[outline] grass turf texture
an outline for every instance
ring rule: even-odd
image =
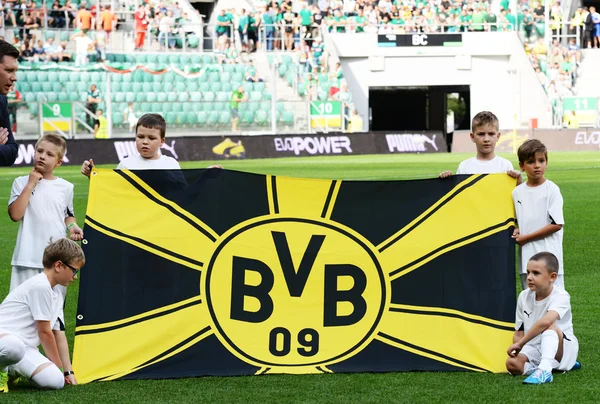
[[[65,388],[61,391],[44,391],[13,389],[8,395],[0,396],[0,401],[23,402],[178,402],[399,402],[597,402],[600,394],[600,340],[597,336],[597,326],[600,315],[600,274],[596,264],[600,249],[598,230],[600,226],[600,153],[551,153],[547,177],[559,184],[564,198],[565,227],[564,248],[567,288],[570,293],[574,314],[574,328],[580,343],[579,358],[583,365],[583,370],[566,374],[555,374],[554,383],[542,386],[525,386],[521,384],[523,377],[512,377],[505,374],[455,373],[403,373],[304,375],[299,376],[281,375],[250,377],[210,377],[187,379],[105,382]],[[227,169],[300,177],[378,180],[430,178],[447,169],[455,169],[460,161],[472,155],[465,154],[424,154],[410,155],[296,158],[261,160],[234,160],[221,162]],[[5,214],[0,215],[0,243],[0,294],[3,298],[8,292],[11,266],[10,262],[18,228]],[[63,167],[56,170],[58,175],[75,184],[75,209],[79,222],[83,223],[87,197],[87,179],[79,174],[79,167]],[[0,204],[6,206],[12,182],[16,176],[27,174],[31,168],[1,168],[0,173]],[[69,342],[72,350],[78,286],[76,281],[69,289],[66,311]],[[183,162],[183,168],[203,168],[213,162]],[[511,159],[517,168],[516,156],[504,155]]]

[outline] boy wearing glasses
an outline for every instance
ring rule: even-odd
[[[0,306],[0,392],[8,392],[8,373],[27,378],[32,385],[38,388],[61,389],[65,384],[76,384],[70,361],[68,345],[60,324],[63,307],[63,295],[59,287],[66,288],[76,277],[78,272],[85,262],[84,253],[76,243],[66,238],[61,238],[47,246],[43,253],[43,272],[32,277],[10,292]],[[37,349],[40,343],[44,350],[45,356]]]

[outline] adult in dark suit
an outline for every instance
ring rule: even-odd
[[[18,67],[17,59],[19,56],[19,51],[12,45],[4,40],[0,40],[0,166],[9,166],[13,164],[18,155],[18,148],[12,132],[8,108],[7,95],[11,88],[17,80],[16,74]]]

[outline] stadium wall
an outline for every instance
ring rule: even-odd
[[[515,120],[517,128],[528,128],[532,119],[537,119],[538,128],[550,128],[552,124],[552,109],[548,97],[535,74],[517,34],[513,32],[491,32],[487,33],[463,33],[462,46],[442,47],[425,46],[379,47],[376,33],[343,34],[333,33],[325,35],[326,44],[331,53],[339,59],[353,97],[354,104],[362,116],[369,116],[369,87],[395,87],[469,85],[471,94],[471,117],[481,110],[492,110],[499,118],[502,127],[515,127]],[[368,124],[365,119],[365,131]]]

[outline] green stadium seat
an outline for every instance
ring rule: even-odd
[[[166,102],[167,100],[167,93],[162,92],[158,92],[160,93],[157,93],[157,102],[162,103]]]
[[[256,91],[252,91],[251,93],[250,91],[250,95],[249,99],[252,101],[258,101],[262,100],[263,96],[264,95],[260,92]]]
[[[69,100],[69,94],[65,92],[59,92],[58,94],[57,92],[57,97],[58,101],[68,102]]]
[[[188,102],[190,97],[188,93],[186,92],[181,92],[183,93],[178,93],[178,101],[181,102]]]
[[[197,114],[198,113],[189,111],[190,112],[185,112],[185,120],[187,124],[194,125],[197,123]]]
[[[39,104],[37,103],[29,103],[28,105],[28,109],[31,115],[35,118],[38,116],[39,108]]]
[[[57,93],[50,91],[49,92],[45,92],[42,96],[44,101],[49,102],[55,102],[59,101],[58,97],[58,93]]]
[[[183,110],[183,104],[181,103],[175,102],[171,104],[172,106],[172,111],[175,112],[182,112]]]
[[[124,75],[123,74],[115,73],[111,73],[111,82],[120,82],[124,81],[123,79]],[[89,80],[91,81],[91,76]]]
[[[86,83],[90,81],[91,80],[89,72],[79,72],[79,76],[78,80]],[[111,78],[112,80],[112,77]]]
[[[120,91],[125,92],[132,92],[133,90],[133,83],[129,82],[122,82],[124,83],[120,83]]]
[[[136,56],[136,63],[144,64],[148,63],[148,59],[146,54],[141,53],[141,54],[134,55]]]
[[[23,100],[24,98],[25,102],[30,103],[35,102],[37,99],[37,94],[35,93],[27,93],[23,95]]]
[[[194,53],[190,57],[190,64],[193,65],[201,65],[203,62],[202,55]]]
[[[212,83],[220,83],[220,74],[217,72],[211,72],[209,75],[209,82]]]
[[[263,92],[264,92],[265,88],[265,83],[263,82],[258,82],[254,83],[254,91]]]
[[[185,92],[187,89],[186,83],[182,82],[177,82],[175,85],[175,90],[178,92]]]
[[[214,102],[207,102],[205,101],[201,103],[200,104],[202,108],[202,111],[206,112],[210,112],[214,110]]]
[[[46,93],[52,91],[52,87],[53,87],[51,82],[46,81],[41,83],[42,87],[42,91]]]
[[[234,73],[235,71],[235,65],[231,64],[224,64],[223,67],[223,71],[229,73]]]
[[[75,102],[79,101],[80,95],[79,97],[79,93],[75,92],[70,92],[68,93],[69,97],[69,101],[71,101]]]
[[[81,93],[87,93],[87,92],[89,88],[89,84],[86,82],[79,82],[75,85],[77,86],[77,91]]]
[[[168,62],[176,65],[180,63],[180,59],[179,55],[175,54],[168,56]]]
[[[26,93],[30,91],[31,91],[31,87],[30,83],[25,82],[17,81],[17,89],[22,93]]]
[[[132,92],[131,94],[134,94],[136,104],[137,103],[144,102],[146,99],[147,95],[148,94],[143,92],[135,93]]]
[[[88,96],[87,93],[79,93],[79,101],[82,102],[87,102],[87,100]]]
[[[148,54],[147,57],[147,63],[157,63],[158,61],[158,55],[156,54]]]
[[[242,82],[244,79],[243,75],[244,74],[235,72],[236,73],[233,73],[231,77],[233,82]]]
[[[264,111],[265,111],[269,112],[271,109],[271,102],[267,101],[263,101],[259,103],[261,104],[260,105],[259,110]]]
[[[204,64],[212,64],[214,61],[214,55],[210,54],[207,54],[203,55],[203,60]]]
[[[69,73],[65,72],[60,72],[58,75],[58,79],[61,83],[65,83],[70,81],[70,77]]]
[[[207,119],[207,113],[203,111],[199,111],[198,113],[197,111],[197,122],[198,124],[203,125],[206,123]]]
[[[237,73],[244,74],[246,69],[246,65],[244,64],[235,64],[236,68],[235,69]]]
[[[183,103],[182,104],[182,111],[185,112],[190,112],[194,110],[193,105],[193,104],[189,102],[185,102]]]
[[[233,90],[232,84],[228,82],[224,82],[222,83],[221,84],[221,91],[230,92]]]
[[[60,34],[60,41],[67,41],[67,43],[70,39],[70,33],[67,31],[62,31]]]
[[[219,111],[219,112],[227,109],[228,111],[229,109],[229,103],[223,102],[215,102],[214,101],[213,106],[214,111]]]
[[[262,94],[263,100],[270,101],[272,98],[272,94],[269,92],[266,91]]]
[[[48,72],[43,71],[39,71],[38,73],[37,71],[37,80],[38,82],[43,83],[48,81]],[[35,74],[36,72],[30,72]]]
[[[210,91],[215,92],[217,92],[221,90],[221,83],[217,82],[211,82],[210,85]]]
[[[132,82],[132,91],[135,92],[139,92],[143,91],[143,84],[138,82],[134,82],[133,84]]]
[[[192,92],[198,91],[199,87],[199,83],[195,81],[188,81],[187,84],[187,91],[191,93]]]
[[[215,93],[209,91],[202,94],[203,99],[208,102],[211,102],[215,101]]]
[[[140,108],[142,113],[151,113],[152,111],[152,103],[146,102],[147,103],[142,103],[140,104]]]
[[[97,83],[105,80],[102,80],[101,73],[97,72],[91,72],[90,76],[90,80],[94,83]],[[120,74],[119,76],[121,76]],[[112,80],[112,77],[111,78]]]
[[[42,91],[42,86],[40,82],[32,82],[31,85],[31,91],[35,93],[43,92]]]
[[[265,125],[267,121],[267,112],[263,110],[260,110],[256,113],[255,118],[256,122],[260,125]]]
[[[113,127],[116,126],[120,126],[123,124],[124,118],[123,114],[119,112],[114,112],[112,115],[112,121]]]
[[[284,111],[282,115],[283,122],[288,125],[293,125],[294,123],[294,116],[293,112],[289,111]]]
[[[260,107],[260,103],[259,102],[255,102],[249,101],[251,102],[247,102],[248,106],[248,111],[254,112],[258,111]]]
[[[63,86],[60,82],[56,81],[53,81],[51,82],[52,86],[52,91],[56,92],[60,92],[63,91]]]
[[[174,85],[172,82],[168,81],[162,84],[162,90],[166,92],[173,92],[174,90]]]
[[[146,96],[146,101],[151,102],[155,102],[157,100],[157,96],[156,93],[152,92],[147,92],[149,93],[144,93]]]
[[[199,88],[202,93],[210,91],[210,83],[206,82],[201,82]]]
[[[177,123],[177,114],[174,112],[167,112],[165,118],[167,124],[170,125],[176,125]]]
[[[173,112],[173,104],[171,103],[164,103],[160,105],[162,106],[161,107],[162,113]]]
[[[231,95],[226,92],[217,92],[216,95],[216,101],[221,102],[225,102],[229,100],[230,100]]]
[[[179,56],[179,63],[181,66],[185,66],[189,64],[190,64],[190,60],[191,60],[190,56],[183,54]]]
[[[152,83],[141,83],[144,92],[152,92],[154,89],[154,87]]]
[[[324,91],[319,91],[318,94],[318,99],[321,101],[326,101],[328,98],[328,92]]]
[[[189,99],[193,102],[200,102],[202,98],[202,96],[200,92],[191,92],[191,99]]]
[[[55,33],[54,31],[46,30],[44,36],[46,41],[50,38],[55,38]]]
[[[208,117],[207,122],[212,125],[216,125],[217,124],[219,120],[220,114],[218,111],[210,111],[212,112],[208,113]]]
[[[187,113],[183,112],[177,112],[176,115],[176,121],[178,125],[184,125],[188,123],[187,120]]]
[[[173,102],[177,101],[177,93],[172,92],[168,92],[167,95],[167,101],[169,102]]]
[[[231,119],[231,115],[229,111],[222,111],[219,116],[219,124],[224,125],[226,125],[230,123]]]
[[[252,124],[254,120],[254,115],[255,115],[253,111],[247,111],[243,114],[243,118],[242,121],[247,124]]]
[[[162,66],[165,66],[169,64],[169,59],[168,55],[164,54],[158,54],[158,58],[156,63]]]
[[[152,75],[152,81],[155,83],[162,83],[163,81],[164,75],[162,74],[155,74],[157,75]]]
[[[290,55],[281,55],[281,61],[282,65],[289,65],[293,63],[293,59],[292,58]]]

